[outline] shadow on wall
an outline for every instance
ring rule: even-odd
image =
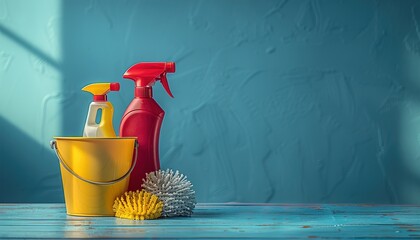
[[[22,38],[9,29],[4,26],[0,24],[0,33],[16,43],[20,45],[19,46],[24,48],[29,52],[33,54],[51,66],[57,69],[60,69],[60,64],[55,60],[50,57],[33,45],[28,41]]]
[[[6,109],[2,109],[1,115],[7,116],[10,120],[14,117],[28,117],[25,125],[21,124],[22,129],[4,117],[0,116],[0,129],[1,133],[0,142],[0,202],[63,202],[63,195],[59,170],[59,165],[51,150],[45,147],[48,143],[40,143],[44,138],[36,139],[24,132],[42,132],[41,136],[47,133],[43,132],[50,127],[54,128],[56,124],[46,123],[38,124],[38,117],[46,112],[37,110],[46,110],[39,108],[41,101],[37,101],[43,98],[42,93],[33,92],[38,86],[43,86],[42,90],[48,89],[42,85],[49,81],[38,82],[38,76],[34,76],[30,68],[37,64],[41,69],[43,63],[55,69],[60,69],[59,63],[46,54],[25,38],[20,36],[13,30],[0,24],[0,36],[7,41],[6,46],[16,46],[15,49],[4,49],[6,53],[0,51],[0,71],[4,72],[5,79],[1,79],[2,84],[2,100]],[[30,81],[24,88],[16,87],[21,80]],[[23,99],[22,96],[30,96],[30,103]],[[44,97],[44,103],[48,104],[48,96]],[[29,56],[29,63],[20,61],[22,59],[26,60]],[[18,69],[19,72],[12,72],[11,69]]]
[[[0,165],[0,202],[6,203],[23,202],[63,202],[63,194],[61,186],[61,180],[58,161],[53,153],[51,149],[47,149],[42,146],[2,117],[0,117],[0,130],[1,134],[0,145],[1,158]],[[55,166],[53,167],[45,168],[42,166]]]

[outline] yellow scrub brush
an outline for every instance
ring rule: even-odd
[[[117,198],[114,202],[113,209],[116,217],[129,219],[136,220],[155,219],[160,217],[162,212],[163,206],[163,202],[159,200],[157,196],[153,194],[147,192],[143,190],[141,191],[137,190],[136,192],[128,191],[130,192],[125,192],[122,196]]]

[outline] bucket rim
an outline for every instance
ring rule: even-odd
[[[74,137],[70,136],[68,137],[52,137],[56,140],[87,140],[85,141],[94,140],[137,140],[137,137]]]

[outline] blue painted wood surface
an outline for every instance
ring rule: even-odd
[[[109,217],[76,217],[66,215],[64,204],[0,204],[0,238],[145,238],[277,238],[287,239],[296,238],[403,238],[411,239],[420,238],[420,206],[382,205],[346,205],[314,204],[310,205],[288,204],[199,204],[193,216],[191,217],[160,219],[144,221],[134,221]]]

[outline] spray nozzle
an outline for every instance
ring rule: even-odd
[[[120,89],[120,84],[116,82],[112,82],[114,83],[96,83],[88,85],[81,89],[84,91],[89,92],[94,95],[93,100],[96,102],[103,101],[107,101],[107,97],[106,94],[110,91],[119,91]]]
[[[175,63],[173,62],[166,62],[166,72],[173,73],[175,72]]]
[[[135,81],[136,87],[140,88],[145,87],[152,87],[157,80],[159,79],[169,96],[173,97],[166,76],[167,73],[175,73],[175,62],[145,62],[143,63],[138,63],[132,66],[124,73],[123,77]]]

